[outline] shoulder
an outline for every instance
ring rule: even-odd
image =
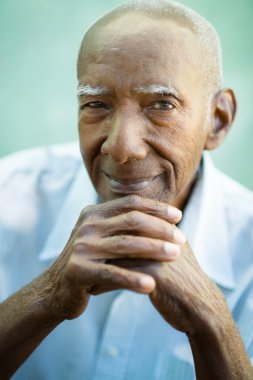
[[[238,283],[240,283],[241,279],[245,277],[245,274],[248,270],[253,271],[253,193],[247,188],[220,172],[218,173],[223,193],[224,213],[226,219],[227,231],[229,242],[229,248],[232,258],[234,275]]]
[[[253,192],[248,189],[235,180],[225,174],[215,167],[208,153],[205,153],[203,163],[203,175],[202,179],[203,185],[203,192],[205,196],[205,202],[209,204],[208,209],[211,215],[219,215],[219,216],[231,230],[244,230],[246,229],[253,230]]]
[[[224,206],[227,213],[237,220],[240,218],[246,218],[253,223],[253,192],[233,179],[229,177],[217,169],[217,176],[218,176],[222,191],[223,194]]]
[[[6,157],[0,160],[0,222],[1,228],[6,228],[9,230],[25,233],[36,227],[40,221],[42,215],[47,214],[48,220],[60,208],[69,187],[74,179],[79,168],[82,162],[77,144],[72,143],[38,148],[16,153]]]
[[[6,183],[10,178],[19,173],[39,173],[41,172],[46,173],[53,172],[57,173],[64,172],[64,170],[80,164],[81,159],[77,143],[70,143],[66,144],[56,145],[35,148],[15,153],[0,159],[0,186]]]

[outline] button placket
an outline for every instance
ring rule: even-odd
[[[98,355],[96,362],[96,366],[93,380],[123,380],[125,375],[126,369],[134,335],[140,312],[143,299],[143,296],[126,291],[124,291],[114,300],[110,309],[104,328]],[[128,313],[130,309],[132,312]]]

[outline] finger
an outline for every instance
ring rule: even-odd
[[[113,259],[111,260],[107,260],[106,263],[117,267],[127,269],[127,270],[145,274],[151,276],[155,280],[158,285],[159,281],[159,277],[164,274],[165,272],[167,276],[169,272],[171,275],[171,273],[170,269],[172,264],[177,265],[175,264],[177,263],[173,262],[168,265],[167,263],[163,262],[156,262],[152,260],[148,260],[142,259],[144,260],[136,259],[138,260],[132,259]]]
[[[83,260],[77,256],[73,256],[67,266],[67,275],[69,279],[89,289],[89,293],[91,294],[92,290],[95,291],[96,287],[104,290],[126,289],[135,291],[141,293],[149,293],[153,291],[155,287],[155,280],[150,276],[145,274],[127,270],[128,269],[121,268],[111,265],[99,263],[95,263],[87,260]]]
[[[91,207],[83,210],[89,212],[89,218],[92,219],[92,215],[97,218],[106,218],[124,213],[136,210],[148,214],[156,216],[165,220],[173,224],[177,224],[181,220],[182,216],[182,212],[173,206],[161,202],[156,200],[144,198],[140,196],[136,195],[131,195],[124,197],[120,198]]]
[[[127,258],[134,258],[149,259],[157,261],[170,261],[175,259],[179,255],[180,251],[180,246],[171,242],[167,242],[163,240],[144,237],[140,236],[130,235],[118,235],[100,239],[96,243],[96,249],[98,250],[96,253],[96,257],[100,259]],[[91,253],[90,257],[91,259],[95,256]]]
[[[120,215],[114,216],[105,220],[100,220],[84,224],[80,230],[81,234],[84,234],[92,232],[97,231],[105,237],[109,235],[126,234],[128,233],[152,238],[165,240],[170,241],[177,244],[183,244],[187,241],[184,235],[178,228],[164,220],[152,215],[145,214],[139,211],[132,211]]]

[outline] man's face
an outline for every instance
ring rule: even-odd
[[[79,73],[79,84],[86,86],[80,88],[79,129],[81,152],[91,179],[102,201],[106,201],[130,194],[138,194],[144,197],[156,199],[181,207],[188,195],[198,167],[208,134],[206,123],[206,103],[203,86],[204,81],[198,60],[200,55],[199,48],[194,36],[189,30],[171,22],[161,20],[157,21],[132,14],[131,18],[127,15],[115,20],[97,33],[92,44],[85,53],[83,67]]]

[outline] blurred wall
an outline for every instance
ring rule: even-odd
[[[0,114],[1,118],[0,137],[0,156],[19,150],[40,145],[70,141],[77,139],[77,112],[75,67],[77,53],[83,33],[90,24],[107,10],[122,2],[115,0],[72,0],[0,0]],[[238,114],[233,128],[224,145],[213,154],[216,164],[231,176],[253,189],[253,177],[252,173],[253,155],[253,104],[252,100],[253,82],[253,28],[252,24],[253,8],[253,0],[204,0],[182,0],[182,2],[198,11],[213,23],[220,35],[224,54],[224,86],[234,88],[238,99]]]

